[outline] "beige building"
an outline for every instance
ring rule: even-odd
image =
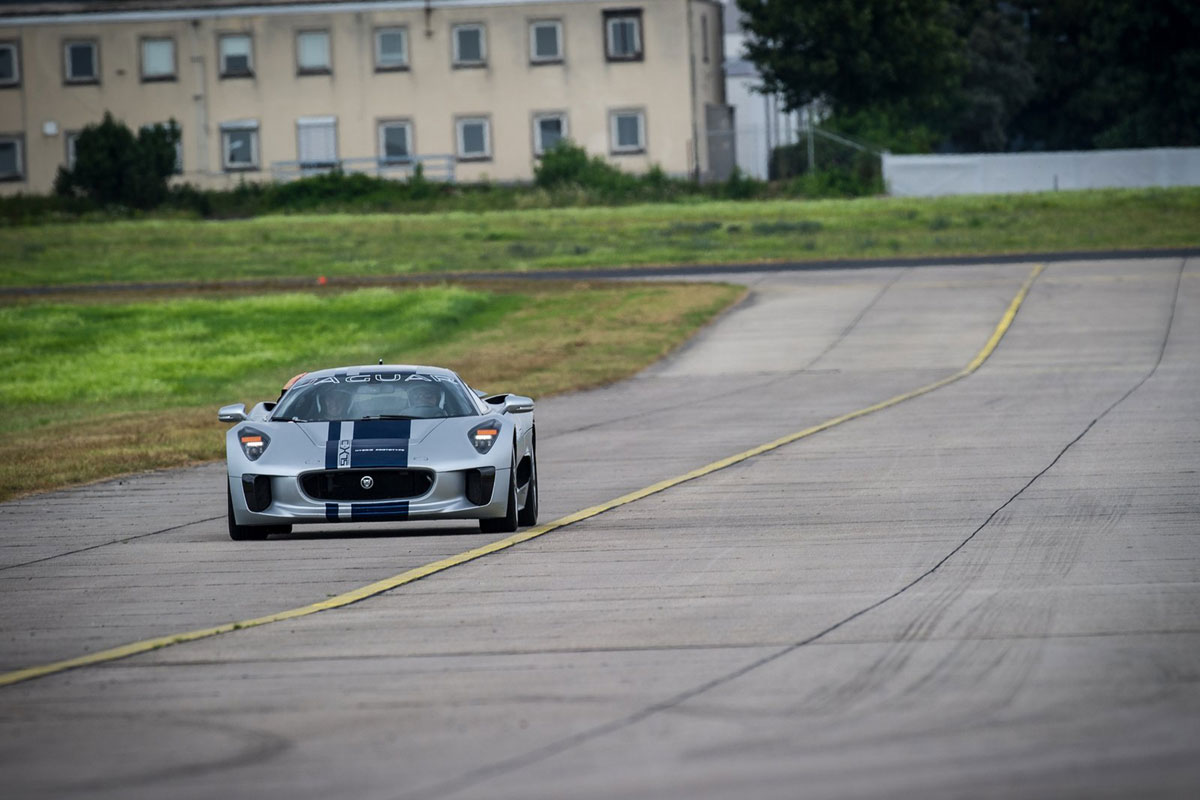
[[[671,174],[723,178],[729,167],[731,115],[725,104],[720,1],[716,0],[376,0],[305,2],[205,0],[101,0],[94,2],[37,2],[0,5],[0,193],[50,192],[58,166],[71,162],[75,134],[107,111],[133,128],[174,118],[181,128],[180,165],[183,180],[205,187],[231,186],[241,180],[286,178],[340,164],[343,169],[404,177],[420,161],[427,177],[460,180],[528,181],[541,152],[565,136],[630,172],[658,165]]]

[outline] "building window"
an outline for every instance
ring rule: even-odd
[[[0,88],[20,86],[20,69],[19,44],[14,41],[0,41]]]
[[[76,150],[77,142],[80,132],[78,131],[64,131],[65,159],[67,169],[69,170],[74,168],[76,162],[77,148]]]
[[[306,31],[298,33],[296,42],[297,62],[298,74],[329,74],[331,70],[330,47],[330,40],[329,31]]]
[[[220,74],[222,78],[253,77],[253,56],[252,37],[247,34],[224,34],[219,37],[219,52]]]
[[[619,110],[610,113],[610,124],[611,150],[614,154],[629,153],[640,153],[645,151],[645,115],[643,110]]]
[[[0,181],[24,181],[23,144],[22,137],[18,135],[10,135],[0,134]]]
[[[338,163],[336,125],[336,117],[305,117],[297,120],[298,158],[303,168],[314,168],[321,169],[334,166]]]
[[[534,115],[533,122],[534,152],[536,156],[541,156],[567,137],[567,119],[565,113],[557,112],[546,113]]]
[[[478,67],[486,65],[486,43],[485,26],[481,24],[454,25],[452,38],[453,44],[453,65],[457,67]]]
[[[384,163],[406,163],[412,160],[413,153],[412,138],[412,125],[410,121],[404,120],[390,120],[380,122],[378,127],[379,149],[379,160]]]
[[[69,41],[64,44],[65,74],[65,80],[69,83],[99,83],[98,44],[94,41]]]
[[[709,40],[708,19],[707,15],[702,15],[700,20],[701,24],[702,52],[702,59],[704,63],[709,63],[710,59],[709,44]]]
[[[168,81],[175,80],[176,74],[174,41],[170,38],[146,38],[141,40],[141,77],[144,82],[155,81]]]
[[[486,160],[491,158],[490,141],[490,123],[487,117],[465,117],[456,120],[457,146],[457,156],[460,161],[477,160]]]
[[[252,119],[221,124],[221,131],[224,169],[228,171],[252,170],[258,168],[259,156],[258,122]]]
[[[408,68],[408,49],[407,28],[403,27],[380,28],[375,31],[375,62],[377,71],[403,70]]]
[[[530,56],[532,64],[557,63],[563,61],[562,42],[562,22],[555,20],[550,21],[535,21],[530,24]]]
[[[604,11],[605,22],[606,52],[609,61],[634,61],[643,59],[641,27],[642,18],[640,10]]]

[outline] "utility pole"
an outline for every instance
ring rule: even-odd
[[[808,172],[811,173],[815,171],[815,151],[812,112],[811,103],[806,106],[804,111],[806,124],[807,140],[807,156]]]

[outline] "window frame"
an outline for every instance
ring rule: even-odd
[[[604,45],[606,60],[610,62],[638,62],[643,61],[645,48],[642,9],[638,8],[605,10],[603,14],[604,24]],[[615,39],[613,34],[614,24],[631,20],[635,25],[634,31],[636,46],[631,54],[618,54],[614,52]]]
[[[71,85],[94,85],[100,83],[100,64],[99,41],[94,38],[73,38],[63,40],[62,47],[64,72],[63,77],[64,84]],[[92,57],[92,66],[93,74],[85,77],[79,77],[72,74],[71,48],[80,45],[90,46]]]
[[[557,118],[561,123],[561,132],[560,141],[569,139],[568,115],[565,110],[553,111],[535,112],[532,116],[533,151],[535,158],[542,158],[546,151],[541,138],[541,132],[540,121]]]
[[[178,72],[177,49],[174,37],[170,36],[141,36],[139,40],[139,75],[142,83],[168,82],[176,81]],[[153,42],[168,42],[171,50],[171,65],[169,73],[148,75],[146,71],[146,46]]]
[[[220,124],[222,159],[222,167],[225,172],[238,172],[257,171],[261,170],[260,135],[260,127],[257,120],[241,120]],[[251,135],[250,141],[251,149],[251,162],[234,164],[230,161],[229,134],[248,131]]]
[[[644,154],[647,149],[647,131],[646,112],[644,108],[621,108],[609,110],[610,155],[635,155]],[[622,146],[619,142],[619,131],[618,118],[627,116],[635,116],[638,122],[639,143],[635,146]]]
[[[26,162],[25,143],[24,133],[0,133],[0,142],[10,142],[14,145],[15,153],[16,171],[11,174],[0,174],[0,183],[12,182],[17,183],[27,182],[27,174],[28,170]]]
[[[12,52],[13,76],[8,79],[0,78],[0,89],[9,88],[19,88],[22,84],[21,56],[20,39],[5,39],[0,41],[0,49],[10,49]]]
[[[389,25],[375,28],[373,33],[374,47],[374,66],[375,72],[388,72],[405,71],[410,69],[410,45],[407,25]],[[403,40],[403,58],[401,63],[384,63],[382,59],[382,36],[388,33],[400,33]]]
[[[332,75],[332,36],[329,28],[297,29],[294,40],[295,48],[296,76],[327,75]],[[301,62],[301,48],[300,41],[304,36],[323,35],[325,39],[325,50],[326,62],[324,66],[318,67],[305,67]]]
[[[529,37],[529,57],[531,65],[541,65],[562,64],[565,59],[565,29],[562,19],[552,18],[554,19],[538,19],[530,20],[528,27]],[[536,28],[545,26],[552,26],[556,29],[557,45],[557,54],[553,56],[539,56],[536,51]]]
[[[376,120],[377,140],[377,158],[379,163],[383,165],[409,164],[416,161],[416,153],[414,143],[414,126],[411,118],[385,118]],[[406,131],[406,139],[408,154],[403,157],[389,156],[386,152],[386,140],[385,129],[390,127],[403,127]]]
[[[484,162],[492,160],[492,137],[490,129],[491,123],[490,114],[456,116],[454,121],[455,127],[455,154],[457,162]],[[465,154],[464,126],[472,123],[482,123],[484,134],[484,153],[479,155],[471,154]]]
[[[249,32],[230,31],[218,33],[217,47],[219,79],[255,78],[255,52],[253,34]],[[226,55],[223,49],[224,43],[231,39],[246,39],[249,43],[249,51],[247,57],[247,68],[242,71],[233,71],[227,68],[226,61]]]
[[[488,63],[487,32],[485,23],[479,22],[477,23],[457,23],[451,26],[452,68],[459,69],[486,68]],[[475,30],[479,31],[480,56],[479,60],[466,61],[461,58],[460,48],[459,33],[468,30]]]

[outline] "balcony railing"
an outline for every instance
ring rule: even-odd
[[[271,164],[272,178],[277,181],[286,181],[340,170],[344,173],[363,173],[396,180],[406,180],[412,177],[419,164],[424,178],[432,181],[455,182],[456,157],[452,155],[421,155],[405,159],[389,159],[374,157],[347,158],[329,162],[276,161]]]

